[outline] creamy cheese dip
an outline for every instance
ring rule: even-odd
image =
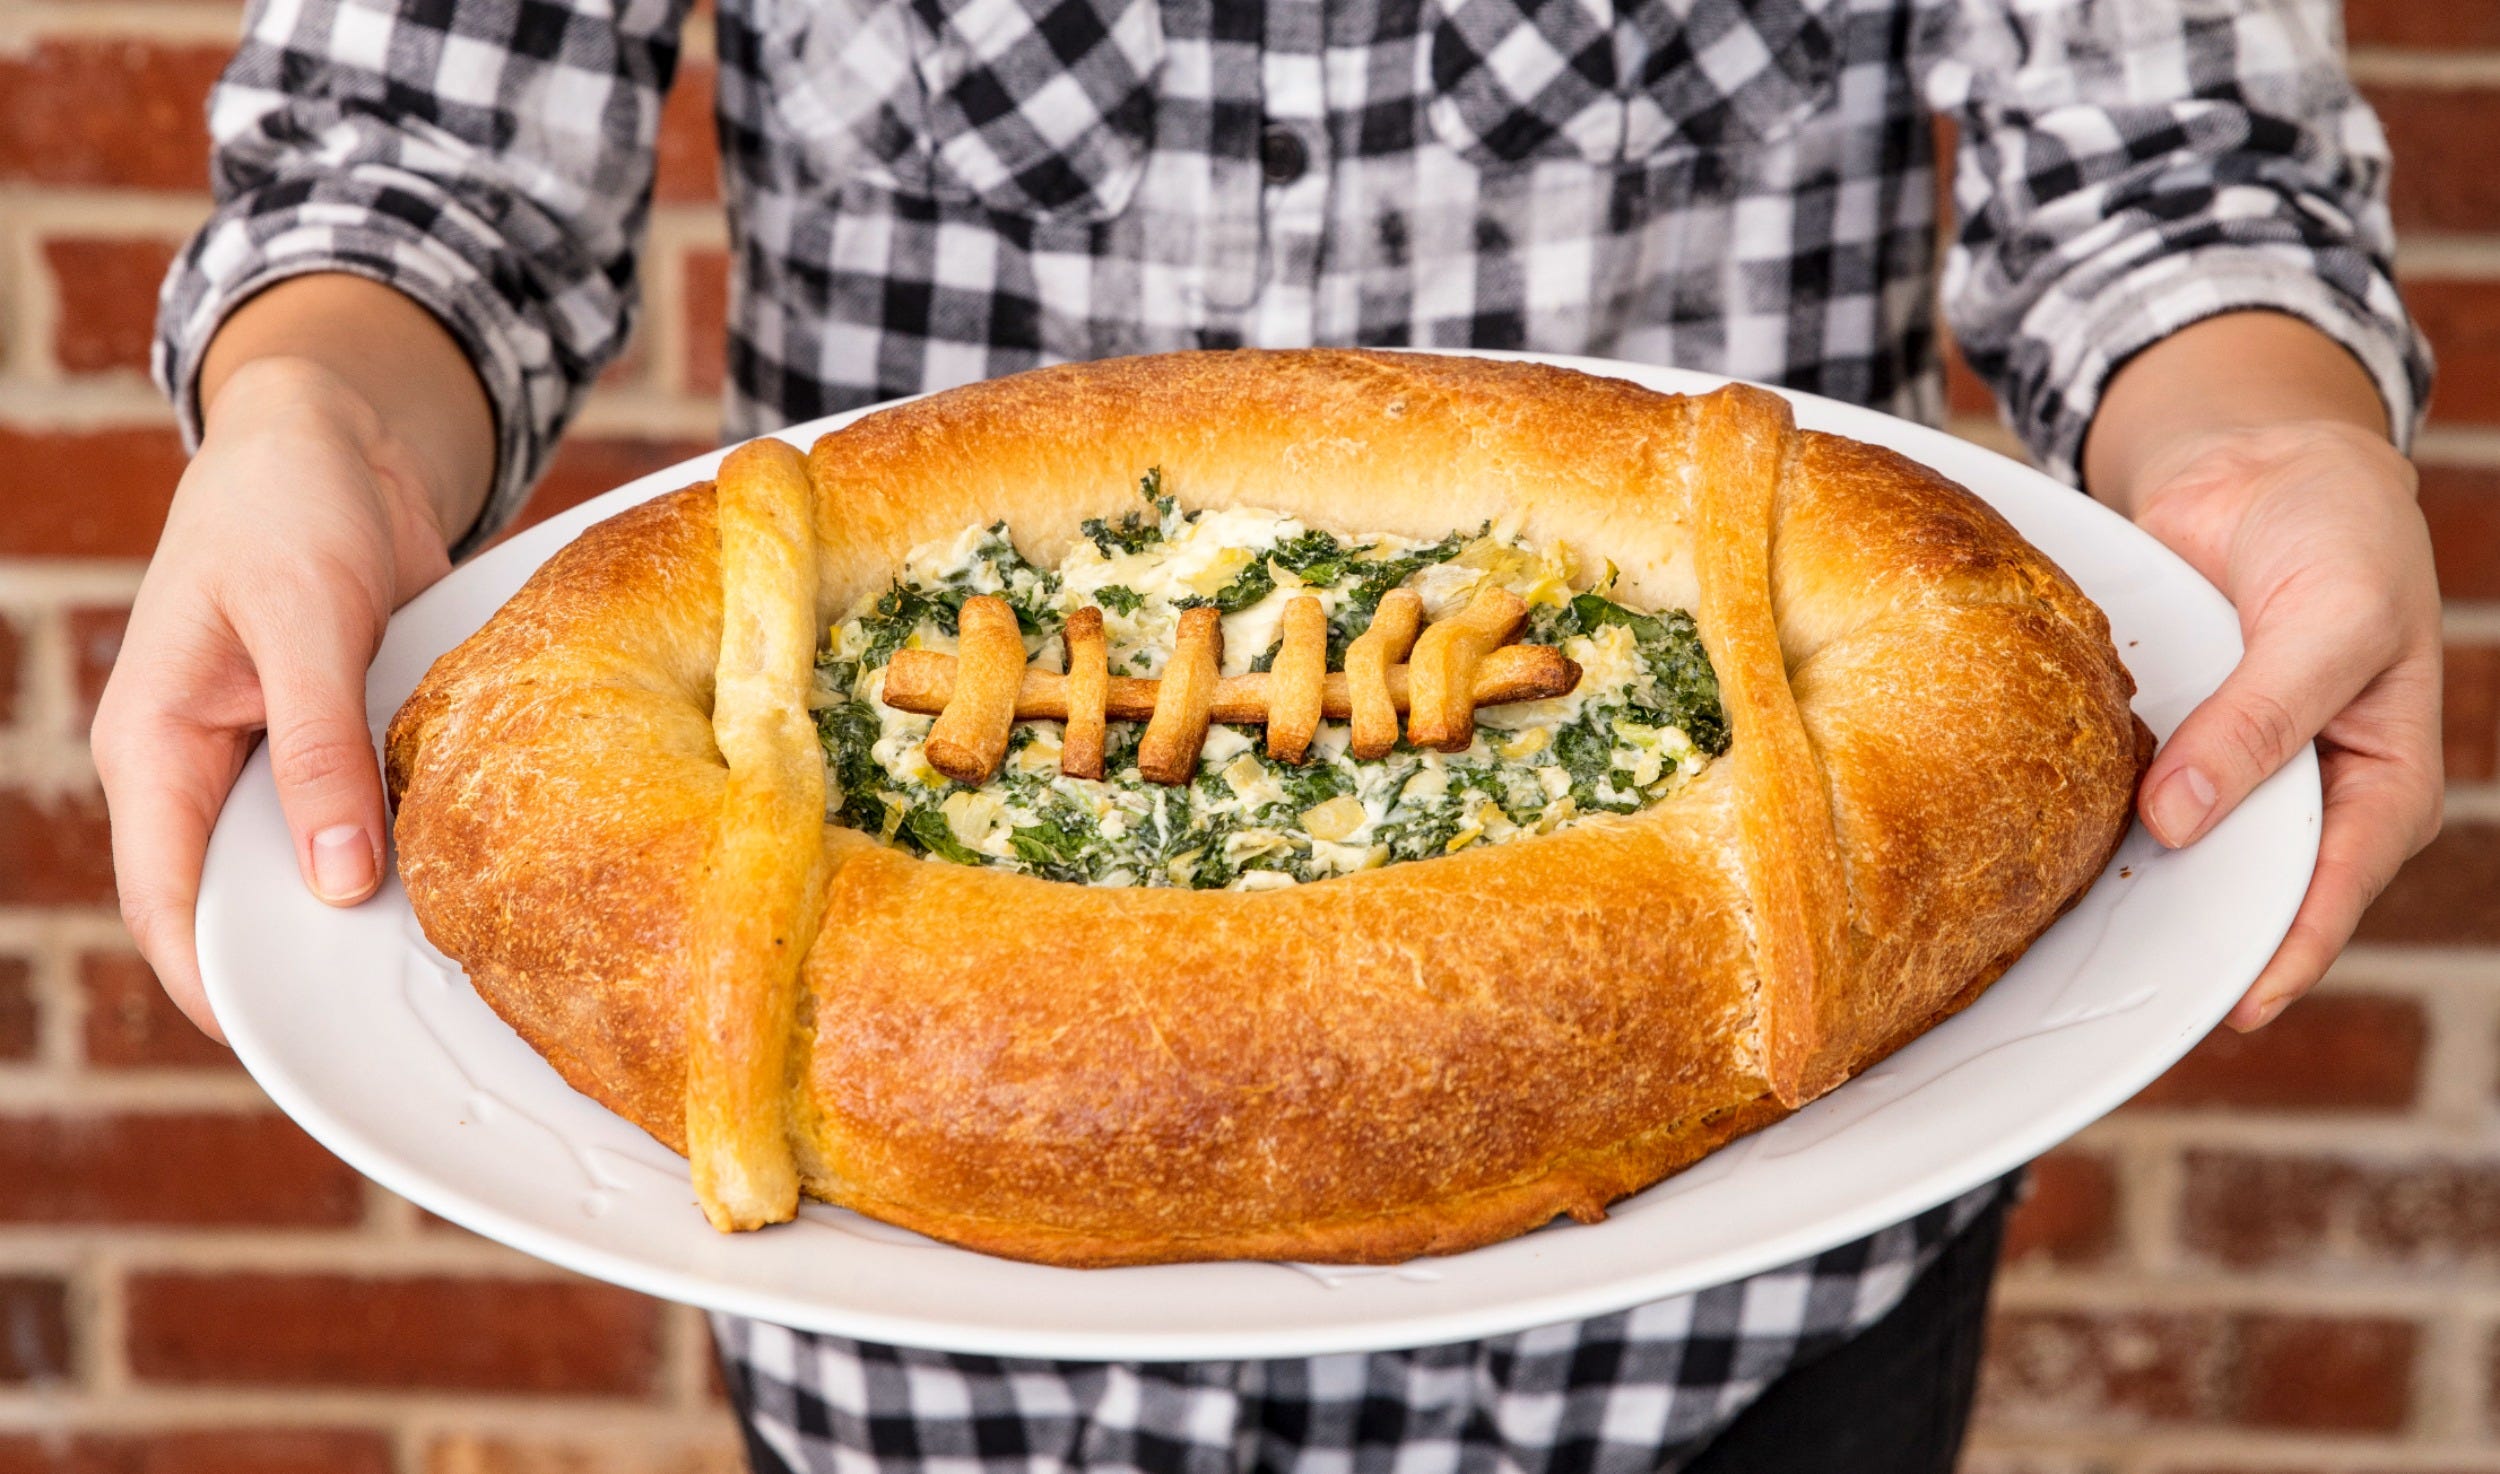
[[[1488,527],[1427,544],[1391,535],[1337,535],[1278,512],[1247,508],[1183,511],[1151,472],[1140,487],[1149,508],[1116,521],[1095,520],[1058,568],[1038,568],[1018,553],[1002,523],[915,548],[891,588],[849,612],[819,657],[813,706],[828,766],[829,817],[917,853],[1077,883],[1251,889],[1285,886],[1552,831],[1593,813],[1629,813],[1665,798],[1728,746],[1716,679],[1687,613],[1641,614],[1609,598],[1613,572],[1577,594],[1565,549],[1532,549],[1507,530]],[[1002,772],[977,788],[952,782],[929,765],[922,748],[934,717],[898,711],[879,700],[886,665],[900,648],[954,651],[957,614],[967,596],[998,593],[1015,609],[1030,657],[1061,670],[1060,624],[1087,603],[1101,607],[1112,674],[1159,675],[1182,608],[1211,604],[1223,612],[1224,675],[1268,668],[1287,600],[1313,594],[1328,612],[1331,671],[1391,587],[1414,587],[1430,622],[1459,611],[1479,590],[1497,584],[1531,606],[1523,641],[1559,646],[1584,672],[1565,697],[1479,708],[1474,744],[1454,755],[1400,744],[1382,759],[1353,759],[1344,722],[1323,722],[1303,765],[1270,762],[1260,726],[1211,726],[1195,781],[1179,788],[1145,782],[1135,761],[1143,723],[1109,724],[1103,781],[1061,776],[1058,723],[1018,722]]]

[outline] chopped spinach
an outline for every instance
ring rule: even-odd
[[[1275,588],[1275,579],[1267,560],[1261,559],[1251,563],[1229,583],[1212,596],[1186,596],[1174,601],[1174,608],[1186,608],[1211,606],[1224,614],[1239,613],[1266,598]]]
[[[1391,859],[1400,861],[1427,858],[1445,853],[1450,842],[1464,823],[1464,810],[1457,804],[1439,802],[1430,804],[1401,804],[1389,820],[1376,828],[1377,841],[1387,845]]]
[[[1332,765],[1314,763],[1304,767],[1284,770],[1279,776],[1286,793],[1288,805],[1298,814],[1354,790],[1352,775]]]
[[[821,709],[815,714],[821,744],[829,756],[834,789],[829,806],[847,825],[872,833],[883,830],[886,807],[877,794],[888,780],[871,753],[880,733],[878,718],[867,702],[854,698]]]
[[[1637,794],[1627,804],[1608,781],[1614,766],[1615,739],[1611,729],[1612,716],[1623,708],[1612,706],[1584,713],[1578,720],[1558,728],[1551,743],[1557,761],[1571,777],[1571,793],[1578,808],[1591,811],[1609,810],[1626,811],[1639,805]]]
[[[860,621],[866,642],[858,658],[859,669],[870,670],[885,667],[924,622],[933,623],[946,635],[955,635],[960,601],[947,602],[944,597],[897,580]]]
[[[1146,724],[1139,722],[1113,721],[1106,723],[1104,747],[1104,772],[1108,778],[1136,767]]]
[[[956,838],[946,817],[940,808],[933,804],[914,808],[904,822],[900,834],[909,836],[923,851],[957,864],[974,865],[983,863],[987,857],[964,845]]]
[[[1399,861],[1437,856],[1491,804],[1524,832],[1551,826],[1556,794],[1569,794],[1569,813],[1631,812],[1653,802],[1692,769],[1695,752],[1717,755],[1729,745],[1717,682],[1689,614],[1641,614],[1613,600],[1613,578],[1567,602],[1533,604],[1524,636],[1535,643],[1621,642],[1603,690],[1584,690],[1571,719],[1540,728],[1546,740],[1516,746],[1497,724],[1485,733],[1490,749],[1445,757],[1399,744],[1380,760],[1349,760],[1341,747],[1316,746],[1304,764],[1273,763],[1262,754],[1263,728],[1240,726],[1268,797],[1244,799],[1222,775],[1242,759],[1202,764],[1193,784],[1175,789],[1146,784],[1134,769],[1144,724],[1116,721],[1107,727],[1104,780],[1067,779],[1028,752],[1049,731],[1027,722],[1012,729],[1010,754],[1026,754],[984,788],[1001,802],[1005,855],[962,844],[933,792],[916,743],[865,697],[879,670],[907,643],[956,633],[964,598],[997,592],[1016,610],[1030,648],[1056,631],[1071,597],[1056,572],[1027,563],[1000,524],[964,540],[951,567],[916,565],[836,632],[834,645],[820,656],[814,719],[827,762],[829,819],[881,836],[904,850],[962,864],[1000,865],[1060,882],[1220,887],[1259,871],[1315,881],[1336,874],[1344,852],[1300,831],[1300,815],[1339,797],[1359,798],[1376,816],[1348,839]],[[1174,599],[1120,583],[1086,595],[1107,610],[1157,620],[1173,607],[1211,606],[1228,615],[1247,610],[1286,582],[1333,593],[1327,657],[1332,670],[1390,589],[1464,553],[1483,531],[1400,552],[1308,528],[1263,548],[1253,536],[1243,568],[1215,594]],[[1187,536],[1196,514],[1179,512],[1156,470],[1138,488],[1149,510],[1086,524],[1086,535],[1104,555],[1142,552]],[[1115,670],[1147,670],[1149,652],[1126,647],[1112,653]],[[1272,670],[1281,639],[1252,659],[1252,670]],[[1440,782],[1409,785],[1428,768]]]
[[[1093,878],[1087,856],[1095,850],[1095,826],[1072,810],[1060,808],[1041,820],[1012,828],[1008,840],[1017,857],[1035,873],[1049,879],[1080,882]]]
[[[1106,558],[1140,551],[1164,540],[1164,525],[1174,513],[1175,499],[1164,492],[1162,469],[1155,466],[1141,478],[1139,493],[1151,509],[1151,514],[1133,511],[1125,514],[1115,524],[1100,518],[1087,519],[1080,524],[1080,530]]]
[[[1331,616],[1330,652],[1332,663],[1342,659],[1342,648],[1366,628],[1384,596],[1423,569],[1452,559],[1471,541],[1489,531],[1489,523],[1476,534],[1455,533],[1441,542],[1389,557],[1356,559],[1346,566],[1359,577]]]
[[[1330,587],[1341,580],[1352,559],[1371,550],[1370,545],[1348,546],[1331,534],[1319,529],[1309,529],[1277,544],[1267,557],[1274,565],[1291,571],[1307,585]]]

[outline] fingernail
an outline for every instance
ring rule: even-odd
[[[2152,826],[2163,841],[2173,845],[2184,844],[2197,833],[2215,803],[2216,791],[2209,779],[2194,767],[2185,767],[2176,771],[2155,790],[2148,804]]]
[[[312,837],[312,860],[315,892],[326,901],[345,901],[361,898],[375,884],[375,862],[370,842],[361,826],[342,824],[319,831]]]

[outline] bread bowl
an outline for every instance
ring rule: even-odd
[[[403,878],[425,932],[569,1083],[681,1151],[712,1090],[690,1058],[732,1059],[748,1091],[728,1124],[787,1157],[791,1187],[969,1248],[1068,1266],[1250,1256],[1372,1263],[1465,1249],[1604,1206],[1818,1096],[1977,996],[2096,877],[2119,839],[2149,745],[2101,615],[2065,576],[1969,494],[1893,452],[1795,429],[1777,396],[1741,387],[1685,398],[1549,368],[1404,354],[1190,354],[1046,369],[911,402],[823,438],[805,460],[808,617],[822,631],[885,586],[918,546],[1003,521],[1028,555],[1055,562],[1090,520],[1123,515],[1150,467],[1189,508],[1272,507],[1314,526],[1432,541],[1489,522],[1565,549],[1636,609],[1689,612],[1724,701],[1727,750],[1662,801],[1508,843],[1256,892],[1075,884],[918,858],[855,828],[824,824],[744,881],[720,860],[733,783],[711,707],[724,659],[721,519],[708,484],[658,499],[588,530],[419,685],[386,739]],[[700,1010],[706,975],[768,977],[775,943],[791,970],[728,1020]],[[760,898],[730,917],[715,893]]]

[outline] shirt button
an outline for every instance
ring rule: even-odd
[[[1264,131],[1261,141],[1261,162],[1264,179],[1271,185],[1286,185],[1298,180],[1307,170],[1309,163],[1309,150],[1298,133],[1283,125],[1272,125]]]

